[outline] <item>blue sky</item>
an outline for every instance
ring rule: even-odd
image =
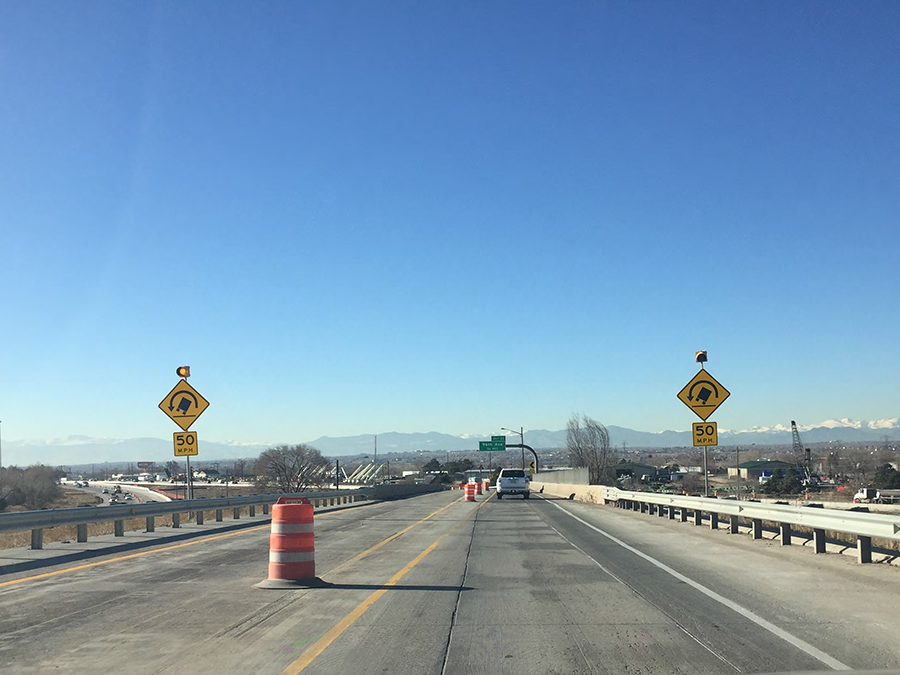
[[[560,429],[574,412],[640,430],[687,429],[695,417],[675,396],[696,370],[694,350],[709,350],[708,370],[733,393],[712,419],[729,430],[839,418],[882,419],[900,416],[897,293],[900,186],[900,5],[893,3],[289,2],[217,3],[3,3],[0,7],[0,413],[3,438],[166,436],[177,429],[156,407],[176,381],[175,366],[190,364],[193,384],[212,404],[195,426],[202,439],[265,442],[385,432],[497,433],[501,426]]]

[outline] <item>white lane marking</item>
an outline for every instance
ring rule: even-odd
[[[740,668],[733,664],[706,644],[696,636],[691,633],[679,620],[671,615],[632,586],[616,575],[588,553],[566,537],[558,530],[550,524],[550,527],[559,537],[573,548],[584,555],[606,574],[623,586],[655,608],[670,619],[678,628],[699,645],[711,654],[732,668],[737,672],[741,672]]]
[[[835,670],[851,670],[853,669],[810,644],[763,618],[746,608],[689,578],[663,563],[568,511],[554,502],[546,500],[567,515],[634,554],[728,608]]]

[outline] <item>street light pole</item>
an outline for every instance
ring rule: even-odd
[[[526,468],[525,467],[524,442],[524,431],[523,427],[520,427],[519,434],[520,435],[521,453],[522,469]],[[512,433],[517,433],[514,429],[502,428],[500,430],[508,431]]]

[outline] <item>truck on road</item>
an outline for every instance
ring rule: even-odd
[[[862,487],[853,497],[853,503],[886,503],[891,504],[896,503],[900,503],[900,489],[880,489],[873,487]]]

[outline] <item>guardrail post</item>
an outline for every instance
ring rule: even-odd
[[[814,529],[814,537],[815,553],[826,553],[826,541],[825,530],[821,529]]]
[[[240,508],[238,507],[234,507],[233,510],[233,519],[238,520],[236,519],[240,519]]]
[[[680,518],[681,522],[687,522],[688,520],[688,510],[684,507],[682,507],[678,510],[680,510]]]
[[[710,512],[709,521],[710,519],[710,529],[718,529],[719,521],[719,514],[716,512]]]
[[[178,513],[173,513],[172,516],[172,527],[175,528],[179,528],[180,526],[180,514]]]
[[[649,510],[649,506],[646,502],[641,502],[640,505],[640,511],[642,514],[648,511]]]
[[[88,538],[87,525],[86,523],[76,525],[76,536],[77,542],[87,542]]]
[[[218,522],[222,522],[223,520],[223,509],[216,509],[215,514],[215,521]]]
[[[668,507],[668,519],[670,520],[674,520],[675,518],[675,506],[670,504]]]
[[[202,525],[204,522],[204,515],[203,511],[197,511],[195,515],[195,520],[198,525]]]
[[[262,505],[262,513],[265,515],[269,514],[269,504],[267,503]]]
[[[739,517],[736,515],[731,515],[729,525],[729,534],[739,534]]]
[[[114,536],[119,537],[124,537],[124,520],[114,520]]]
[[[858,563],[872,563],[872,550],[871,537],[859,535],[857,538],[857,545]]]
[[[249,505],[249,517],[254,517],[255,515],[255,509],[256,511],[255,505]]]
[[[658,505],[657,508],[657,513],[659,517],[664,517],[665,515],[665,511],[666,507],[662,505]]]
[[[790,523],[780,523],[779,526],[781,541],[781,546],[786,546],[791,545],[792,534],[791,525]]]
[[[762,519],[752,519],[752,529],[753,539],[762,539]]]
[[[702,516],[702,511],[698,509],[694,509],[694,522],[695,526],[701,526],[703,517]]]
[[[42,549],[43,537],[43,529],[31,529],[31,549],[36,550]]]
[[[145,532],[155,532],[155,516],[147,516],[145,520],[146,520],[146,525]]]
[[[654,515],[656,512],[657,508],[655,504],[650,503],[649,505],[648,503],[648,515]]]

